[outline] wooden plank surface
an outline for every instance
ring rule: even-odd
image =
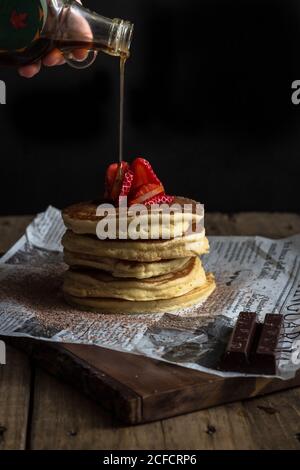
[[[6,365],[0,365],[0,450],[9,450],[16,449],[21,450],[26,447],[26,440],[28,423],[28,419],[30,411],[31,375],[31,369],[28,359],[25,355],[14,349],[7,347],[7,354]]]
[[[30,443],[31,449],[143,449],[156,449],[163,448],[163,432],[160,422],[134,427],[123,427],[113,419],[111,414],[106,413],[103,408],[98,406],[70,387],[63,384],[40,370],[37,370],[35,386],[35,394]]]
[[[245,399],[300,386],[300,374],[288,381],[271,378],[224,378],[200,372],[140,356],[110,350],[98,347],[72,344],[55,344],[23,339],[4,338],[5,341],[25,351],[33,362],[48,372],[79,390],[107,410],[121,422],[132,425],[150,422]]]
[[[22,380],[9,378],[8,371],[1,375],[1,391],[17,388],[19,408],[25,410],[19,424],[16,419],[11,402],[1,400],[0,425],[12,430],[11,438],[8,433],[4,444],[5,448],[21,448],[25,446],[27,434],[27,448],[38,449],[50,448],[55,449],[236,449],[300,449],[300,389],[276,393],[267,397],[236,403],[136,427],[119,426],[106,412],[80,394],[39,369],[35,370],[35,378],[31,411],[29,413],[30,381],[30,369],[25,367],[27,360],[25,356],[12,350],[9,355],[17,354],[16,377],[26,377]],[[251,213],[230,216],[217,214],[207,214],[206,219],[207,232],[211,235],[259,235],[277,238],[291,235],[300,232],[300,216],[296,214],[283,214]],[[14,225],[14,217],[5,219],[4,227],[0,218],[0,252],[4,252],[22,233],[24,220]],[[29,416],[28,434],[25,416]]]
[[[226,450],[243,449],[247,450],[258,449],[300,449],[299,433],[300,423],[299,417],[300,407],[299,401],[300,395],[300,389],[295,389],[290,391],[277,393],[263,398],[255,399],[219,407],[163,421],[162,424],[166,438],[166,449],[189,449]]]
[[[15,216],[11,217],[0,217],[0,254],[4,254],[24,233],[26,228],[33,218],[33,216]]]
[[[219,449],[300,449],[299,431],[300,427],[300,390],[296,389],[282,393],[277,393],[267,397],[219,407],[153,423],[130,427],[122,426],[112,419],[111,415],[82,395],[43,372],[38,370],[36,375],[34,409],[32,420],[30,447],[34,449],[98,449],[111,450],[126,449],[130,450],[143,449],[155,450],[163,449],[167,450],[198,449],[208,450]]]

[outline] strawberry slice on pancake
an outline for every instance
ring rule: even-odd
[[[166,196],[163,185],[155,173],[150,163],[146,160],[140,157],[135,159],[131,165],[126,162],[119,164],[115,163],[109,166],[106,174],[105,191],[105,198],[118,203],[120,197],[128,197],[129,205],[138,204],[143,204],[147,206],[154,204],[159,204],[166,203],[171,204],[175,199],[171,196]]]

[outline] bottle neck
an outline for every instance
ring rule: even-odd
[[[71,0],[61,0],[54,4],[61,3],[61,8],[56,8],[49,12],[49,20],[44,28],[43,36],[59,43],[59,48],[83,48],[99,50],[115,56],[129,56],[133,30],[133,23],[119,19],[110,19],[99,15],[85,8],[75,1]]]
[[[133,24],[128,21],[126,21],[119,19],[112,19],[111,30],[109,42],[109,49],[112,55],[123,56],[128,57],[130,53],[130,48],[132,39],[133,29]]]

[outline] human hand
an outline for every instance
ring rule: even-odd
[[[31,78],[38,74],[41,69],[42,65],[49,67],[61,65],[65,64],[65,59],[62,53],[59,49],[54,49],[49,53],[41,60],[32,64],[27,65],[23,66],[18,69],[20,76],[27,78]],[[87,55],[87,51],[83,49],[78,49],[71,52],[75,60],[81,61],[85,59]]]
[[[50,51],[47,55],[37,62],[27,65],[23,66],[18,69],[19,75],[26,78],[31,78],[38,74],[41,69],[42,65],[49,67],[61,65],[65,64],[65,59],[63,53],[59,49],[55,48]],[[71,52],[73,60],[81,61],[85,60],[87,56],[88,51],[84,49],[76,49]],[[88,26],[84,20],[80,18],[77,18],[78,23],[77,27],[82,30],[86,30],[85,33],[89,35],[92,34]],[[75,0],[79,3],[82,2],[79,0]]]

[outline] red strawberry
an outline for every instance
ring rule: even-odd
[[[129,169],[129,165],[125,161],[120,164],[116,163],[110,165],[107,170],[106,174],[105,187],[105,199],[117,200],[120,194],[125,174]]]
[[[152,183],[148,184],[141,185],[140,188],[131,196],[130,200],[130,204],[142,204],[156,196],[161,195],[164,193],[164,189],[161,183],[159,184]]]
[[[174,197],[165,195],[164,187],[156,175],[148,161],[142,158],[136,158],[130,167],[125,161],[120,164],[115,163],[109,166],[106,174],[105,189],[105,198],[118,203],[120,197],[124,197],[129,196],[130,204],[144,204],[147,206],[154,204],[160,204],[164,203],[171,204],[174,200]]]
[[[146,207],[147,206],[150,206],[156,204],[160,205],[161,204],[169,204],[169,205],[173,203],[175,198],[173,197],[175,196],[170,196],[163,194],[161,194],[150,199],[144,203]]]
[[[137,190],[143,185],[152,183],[153,184],[160,185],[162,184],[156,175],[148,161],[142,158],[136,158],[131,165],[131,169],[134,174],[134,178],[132,186],[133,191]]]
[[[131,189],[134,176],[133,172],[131,170],[127,170],[125,174],[123,180],[121,188],[119,195],[119,197],[127,197]]]

